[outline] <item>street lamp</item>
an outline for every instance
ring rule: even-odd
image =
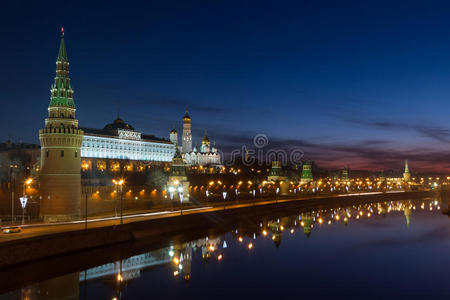
[[[235,191],[236,197],[236,201],[238,201],[238,190],[236,187]]]
[[[26,206],[28,199],[26,193],[26,187],[30,185],[33,181],[33,179],[31,178],[27,178],[29,179],[24,180],[23,189],[23,197],[21,197],[19,198],[22,208],[22,224],[24,224],[24,210]]]
[[[183,194],[183,189],[180,185],[177,190],[178,190],[178,192],[180,200],[181,207],[180,209],[180,213],[182,216],[182,210]]]
[[[168,189],[171,202],[173,200],[175,188],[172,186],[171,185]]]
[[[224,205],[224,209],[225,211],[226,202],[225,202],[227,194],[227,192],[225,191],[221,194],[223,195]]]
[[[23,213],[22,214],[22,224],[24,224],[24,211],[27,203],[27,199],[28,200],[26,195],[23,195],[25,196],[19,198],[20,200],[20,201],[22,208]]]
[[[173,210],[173,200],[175,189],[173,186],[169,186],[169,188],[168,189],[170,198],[171,210]]]
[[[113,179],[112,181],[115,186],[116,186],[116,190],[119,189],[120,193],[120,223],[122,226],[123,222],[123,186],[125,182],[124,179],[119,179],[117,180]],[[117,205],[115,205],[115,215],[117,218]]]
[[[278,200],[278,196],[280,189],[278,186],[276,189],[276,204]]]
[[[13,224],[14,220],[14,205],[15,195],[14,197],[15,191],[14,193],[15,187],[15,183],[14,168],[17,169],[18,167],[18,165],[14,164],[10,164],[9,167],[9,186],[11,190],[11,225]]]

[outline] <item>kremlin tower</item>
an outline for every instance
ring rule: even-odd
[[[305,162],[302,167],[301,180],[302,183],[308,183],[313,181],[313,179],[311,167],[311,163],[309,162]]]
[[[185,115],[183,118],[183,124],[182,143],[182,153],[187,153],[192,152],[192,143],[191,124],[191,119],[189,115],[187,109]]]
[[[80,153],[83,136],[83,131],[78,128],[78,122],[75,118],[75,107],[73,97],[73,90],[70,83],[69,72],[69,64],[64,39],[64,29],[62,28],[62,33],[56,65],[56,75],[54,83],[51,87],[51,97],[44,129],[39,130],[39,136],[41,148],[41,162],[40,183],[42,196],[40,210],[41,217],[47,222],[64,221],[80,218],[81,183],[80,166]]]
[[[411,178],[411,174],[410,174],[408,165],[408,161],[406,159],[405,164],[405,169],[403,175],[403,181],[406,183],[410,182]]]

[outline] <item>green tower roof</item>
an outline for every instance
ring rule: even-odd
[[[68,61],[67,53],[64,40],[64,29],[62,26],[61,31],[62,35],[61,38],[59,50],[57,61]]]
[[[64,30],[65,29],[61,28],[61,38],[58,55],[56,63],[56,75],[54,83],[51,88],[51,94],[50,107],[60,106],[74,108],[73,94],[73,90],[70,83],[69,72],[69,65],[65,43],[64,38]]]

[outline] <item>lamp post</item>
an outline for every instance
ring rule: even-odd
[[[207,190],[205,191],[206,197],[206,203],[208,203],[208,202],[209,198],[208,200],[209,196],[209,191]]]
[[[173,200],[175,188],[173,186],[169,186],[168,191],[169,191],[169,195],[171,204],[171,208],[173,211]]]
[[[237,203],[239,201],[238,196],[238,190],[236,187],[235,191],[236,197],[236,198]]]
[[[178,190],[178,192],[180,200],[180,215],[182,215],[182,209],[183,193],[183,189],[180,185],[177,190]]]
[[[15,191],[14,193],[15,185],[15,177],[13,173],[14,172],[14,168],[16,169],[19,167],[16,165],[10,164],[9,167],[9,171],[11,194],[11,225],[13,225],[14,221],[14,205],[15,195],[14,197]]]
[[[227,194],[227,192],[225,191],[221,194],[223,195],[224,205],[224,209],[225,211],[226,202],[225,202]]]
[[[88,211],[88,191],[86,188],[84,193],[85,195],[85,230],[87,229],[87,225]]]
[[[278,197],[280,189],[278,186],[276,189],[276,204],[278,201]]]
[[[27,203],[27,199],[28,200],[26,195],[24,196],[19,198],[20,200],[20,201],[22,208],[22,226],[24,223],[24,211]]]
[[[123,222],[123,191],[124,179],[119,179],[117,180],[113,179],[112,181],[116,187],[116,190],[119,189],[120,193],[120,223],[122,226]],[[117,218],[117,206],[115,206],[115,214]]]
[[[28,199],[26,193],[26,187],[30,185],[31,184],[33,180],[32,178],[29,178],[24,181],[23,190],[23,197],[21,197],[19,198],[22,208],[22,224],[24,224],[24,211],[27,204]]]

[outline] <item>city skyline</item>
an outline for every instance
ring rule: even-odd
[[[412,171],[433,171],[444,172],[450,170],[450,153],[447,149],[450,138],[446,116],[450,91],[446,86],[450,75],[450,65],[446,54],[450,47],[445,9],[414,3],[406,8],[392,4],[388,12],[383,5],[368,6],[349,1],[347,6],[334,7],[329,3],[299,4],[268,11],[266,2],[256,6],[241,4],[240,10],[232,10],[223,4],[198,2],[191,5],[173,2],[169,4],[130,8],[111,7],[112,12],[100,13],[101,4],[92,4],[91,9],[69,4],[36,6],[32,4],[20,13],[25,14],[21,20],[3,19],[10,21],[1,60],[6,71],[1,74],[0,88],[5,108],[1,114],[4,125],[9,124],[0,137],[3,141],[10,140],[38,143],[37,131],[45,115],[49,100],[60,27],[65,27],[72,82],[80,126],[99,128],[112,121],[119,111],[124,120],[145,133],[167,138],[174,123],[181,133],[180,121],[187,107],[193,119],[193,133],[198,141],[204,133],[202,128],[208,128],[208,134],[225,152],[244,144],[251,146],[254,135],[263,133],[269,137],[269,148],[301,148],[308,159],[315,160],[322,168],[343,168],[380,170],[401,168],[405,159],[409,159]],[[22,10],[25,4],[11,3],[11,10]],[[34,24],[35,13],[48,21]],[[21,102],[26,108],[17,119]],[[266,23],[275,17],[280,23]]]

